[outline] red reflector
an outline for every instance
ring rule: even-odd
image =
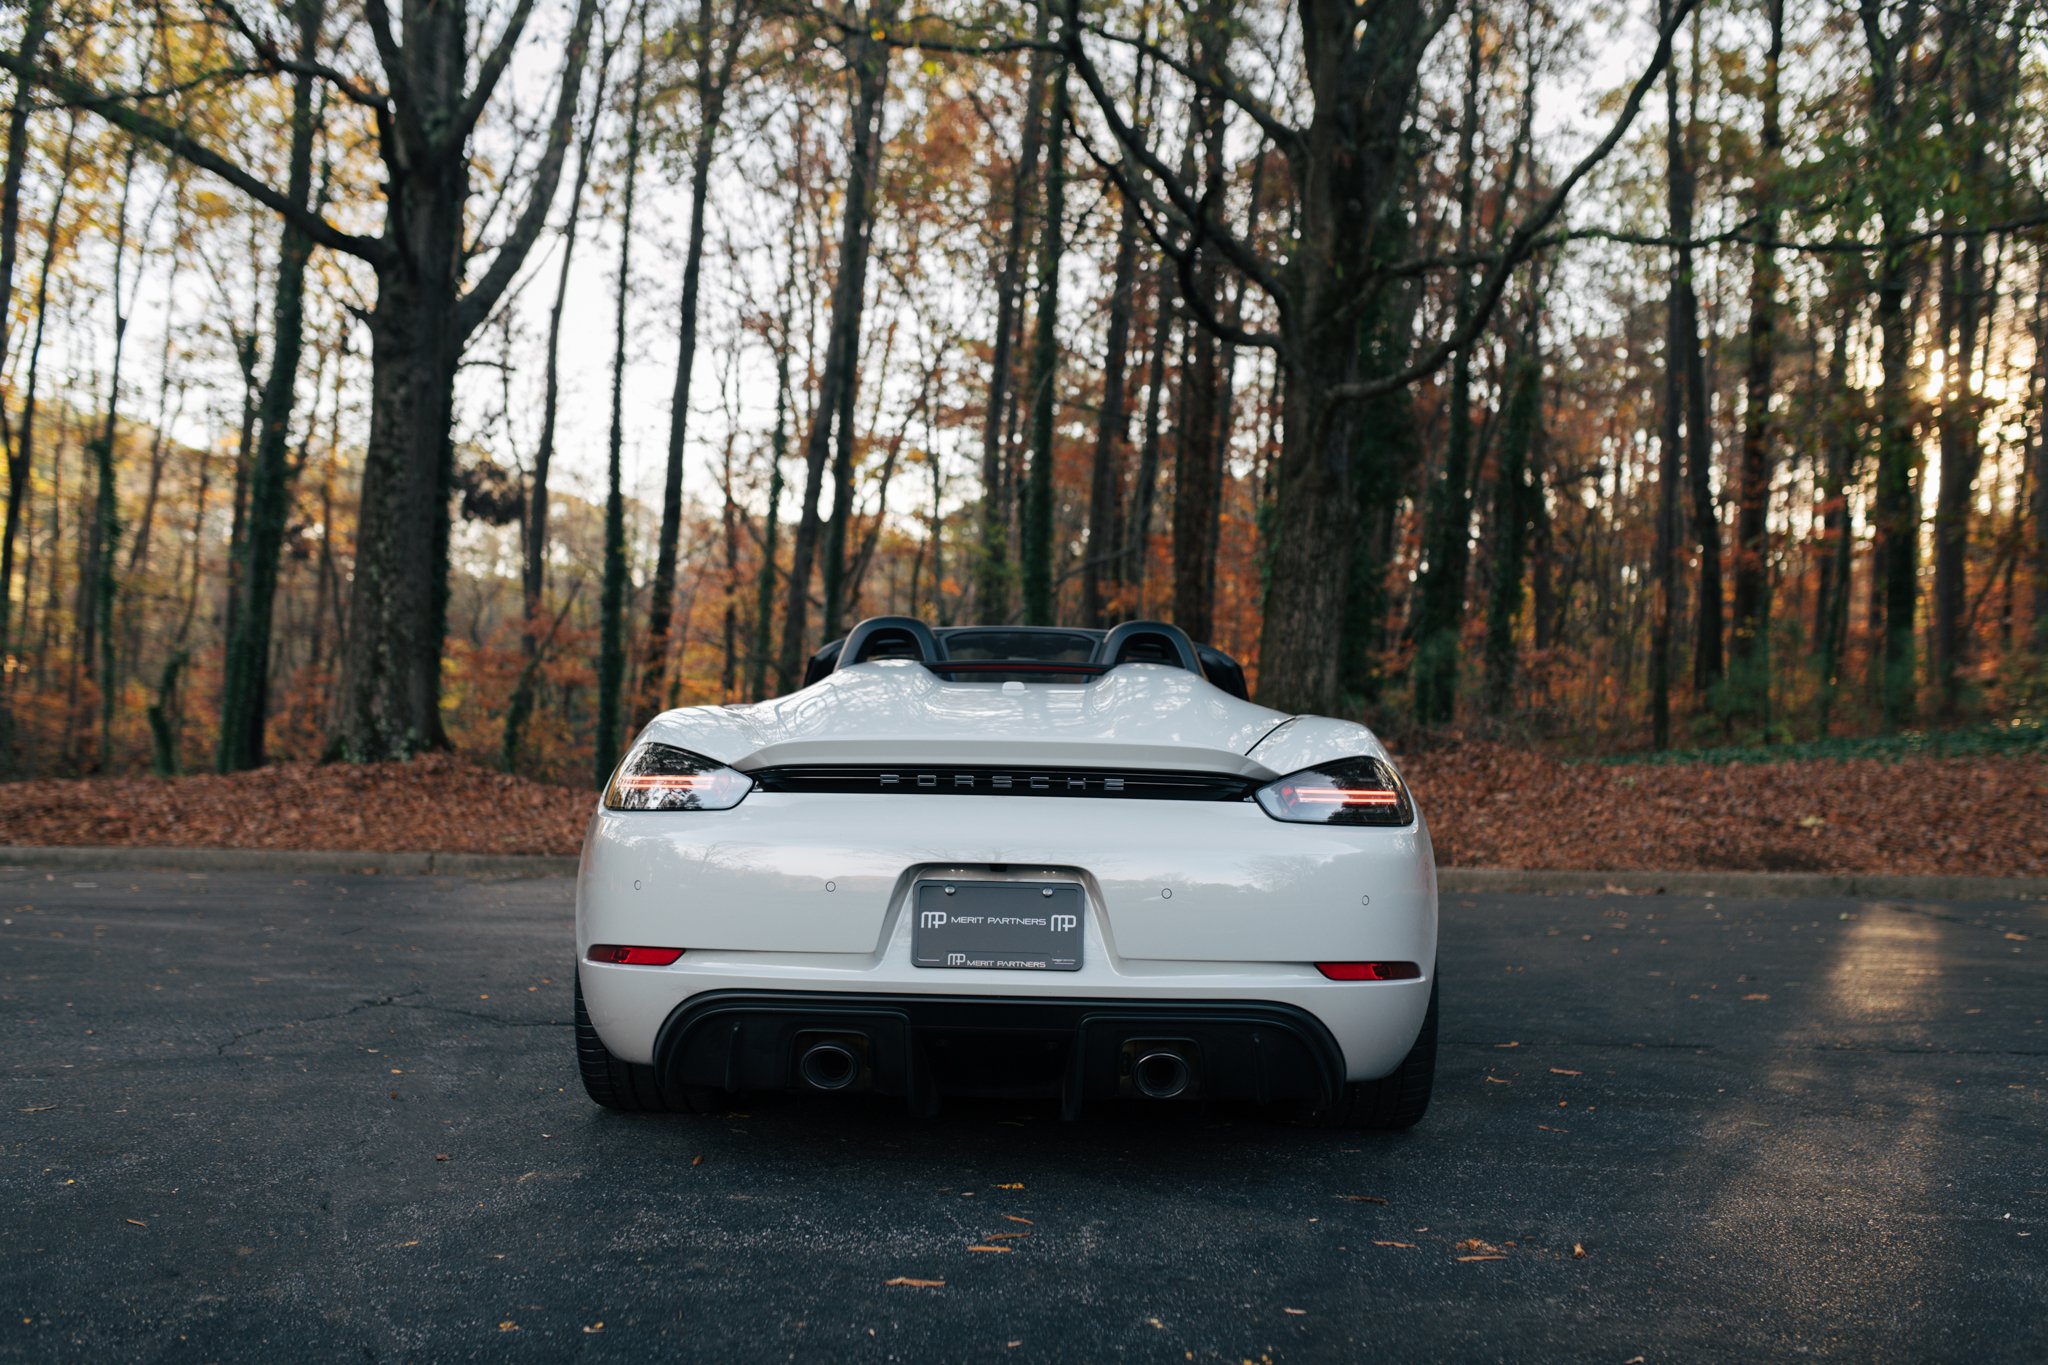
[[[1345,962],[1341,963],[1316,963],[1317,968],[1326,978],[1341,981],[1385,981],[1420,979],[1419,965],[1412,962]]]
[[[680,948],[616,945],[592,945],[588,952],[589,960],[599,963],[625,965],[668,966],[683,956],[685,950]]]

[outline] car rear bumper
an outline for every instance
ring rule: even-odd
[[[1285,826],[1248,803],[755,794],[728,812],[599,812],[587,835],[578,890],[576,945],[586,1006],[604,1045],[624,1062],[651,1063],[685,1007],[716,994],[1039,1001],[1056,1010],[1279,1009],[1303,1014],[1334,1043],[1338,1078],[1362,1082],[1392,1073],[1416,1040],[1426,1010],[1436,961],[1437,896],[1428,830]],[[1079,971],[936,969],[913,963],[913,906],[918,882],[936,878],[1069,883],[1083,888],[1083,935]],[[1418,963],[1420,980],[1337,981],[1324,978],[1317,962]],[[667,968],[590,962],[593,944],[679,947],[685,954]],[[786,1076],[787,1059],[745,1072]]]
[[[1326,1026],[1301,1008],[1272,1002],[1158,1001],[852,993],[720,991],[693,997],[670,1015],[655,1044],[654,1065],[665,1084],[704,1086],[727,1092],[807,1089],[861,1091],[905,1098],[917,1110],[934,1109],[941,1094],[1057,1097],[1070,1117],[1090,1102],[1139,1097],[1267,1102],[1296,1100],[1320,1109],[1332,1102],[1343,1081],[1343,1055]],[[815,1051],[843,1059],[844,1065],[813,1074],[805,1059]]]

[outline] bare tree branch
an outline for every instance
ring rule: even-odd
[[[1257,285],[1286,313],[1291,300],[1266,261],[1223,223],[1210,216],[1173,171],[1152,151],[1138,131],[1121,115],[1096,66],[1087,55],[1082,41],[1083,33],[1078,18],[1078,0],[1067,0],[1061,39],[1071,65],[1087,86],[1092,100],[1119,145],[1160,186],[1177,213],[1191,225],[1198,225],[1202,239],[1214,242],[1226,261]]]
[[[209,0],[210,5],[251,45],[266,72],[312,76],[330,83],[352,102],[373,110],[388,111],[390,97],[367,87],[328,64],[286,56],[271,36],[256,28],[230,0]]]
[[[1546,229],[1555,220],[1574,189],[1606,158],[1629,130],[1647,94],[1670,59],[1674,35],[1700,0],[1677,0],[1659,32],[1659,41],[1648,65],[1630,89],[1623,106],[1606,135],[1559,182],[1549,197],[1511,232],[1482,283],[1467,321],[1416,361],[1392,374],[1335,385],[1329,393],[1333,402],[1355,401],[1395,391],[1435,372],[1455,353],[1469,346],[1486,327],[1514,269],[1538,249]]]
[[[179,128],[151,116],[99,90],[69,72],[22,61],[16,53],[0,49],[0,66],[25,82],[43,87],[67,105],[81,108],[134,135],[156,143],[200,169],[209,172],[285,218],[315,243],[374,264],[385,260],[390,250],[383,241],[342,231],[271,186]]]
[[[1136,36],[1116,34],[1101,24],[1082,24],[1083,31],[1108,41],[1126,46],[1172,70],[1193,84],[1229,102],[1250,117],[1283,152],[1294,153],[1301,149],[1303,133],[1283,120],[1267,106],[1233,83],[1214,79],[1201,73],[1183,59],[1177,58],[1162,46]]]
[[[556,109],[550,126],[546,150],[536,166],[534,182],[524,209],[481,280],[462,298],[457,310],[458,335],[465,338],[482,324],[512,281],[546,223],[558,185],[574,123],[597,0],[579,0],[569,41]]]
[[[515,10],[509,17],[497,43],[480,65],[476,83],[440,137],[443,146],[449,148],[461,145],[473,130],[488,104],[511,58],[531,14],[534,0],[519,0]],[[587,34],[586,6],[581,6],[577,17],[579,28]]]
[[[1174,264],[1183,299],[1198,322],[1213,334],[1233,344],[1252,348],[1279,349],[1283,339],[1277,332],[1253,331],[1220,318],[1195,286],[1194,271],[1197,253],[1193,246],[1178,244],[1154,222],[1150,214],[1141,206],[1137,216],[1147,235]],[[1148,198],[1141,186],[1134,185],[1121,164],[1098,152],[1084,132],[1075,128],[1076,138],[1085,153],[1109,178],[1123,194],[1142,206]]]

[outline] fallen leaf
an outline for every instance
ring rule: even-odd
[[[59,1104],[49,1104],[45,1105],[31,1106],[19,1109],[18,1112],[23,1113],[34,1113],[47,1112],[59,1108]]]
[[[1576,1242],[1573,1244],[1572,1255],[1574,1259],[1584,1259],[1587,1254],[1582,1244]]]
[[[1027,1238],[1033,1235],[1030,1231],[1008,1231],[988,1235],[987,1240],[992,1242],[1007,1239],[1018,1239]]]
[[[1550,1074],[1573,1077],[1583,1076],[1583,1071],[1553,1067],[1549,1069]]]
[[[885,1286],[896,1287],[905,1287],[928,1288],[944,1287],[945,1281],[937,1279],[926,1279],[898,1276],[885,1281]]]
[[[1469,1238],[1455,1244],[1455,1250],[1479,1252],[1489,1254],[1499,1252],[1499,1248],[1481,1239]]]
[[[503,1320],[498,1325],[498,1329],[502,1332],[510,1332],[520,1330],[515,1322],[511,1320]]]
[[[1307,1310],[1290,1307],[1283,1307],[1283,1313],[1293,1316],[1307,1316]]]
[[[448,1154],[444,1153],[437,1153],[434,1157],[435,1162],[446,1162],[450,1160]]]
[[[1519,1041],[1508,1041],[1510,1042],[1494,1045],[1499,1049],[1510,1049],[1519,1047]]]
[[[1161,1320],[1156,1317],[1148,1317],[1145,1321],[1149,1325],[1158,1330],[1165,1330],[1165,1326]]]
[[[1741,998],[1745,1001],[1768,1001],[1771,997],[1766,993],[1748,993]]]
[[[131,1225],[144,1228],[148,1226],[144,1221],[132,1218],[128,1218],[123,1221]]]
[[[1025,1188],[1024,1183],[1019,1182],[1015,1183],[998,1183],[995,1188],[1006,1190],[1021,1190]]]
[[[1483,1080],[1492,1083],[1506,1085],[1512,1084],[1512,1082],[1502,1078],[1490,1075],[1486,1075]]]
[[[704,1157],[700,1154],[692,1157],[690,1164],[694,1167],[703,1165]]]
[[[1011,1253],[1014,1249],[1008,1246],[985,1244],[969,1245],[966,1250],[971,1253],[999,1253],[1006,1254]]]
[[[599,1333],[603,1331],[605,1324],[601,1321],[585,1326],[580,1330],[586,1335]]]
[[[1015,1215],[1003,1215],[1003,1217],[1009,1221],[1029,1226],[1033,1225],[1033,1220]]]
[[[1468,1255],[1455,1258],[1458,1262],[1463,1263],[1493,1261],[1500,1261],[1508,1258],[1503,1255],[1494,1254],[1492,1255]]]
[[[420,1243],[418,1239],[413,1239],[398,1244],[399,1248],[407,1248],[419,1245]]]
[[[1395,1240],[1374,1240],[1373,1245],[1385,1247],[1407,1249],[1419,1249],[1418,1245],[1411,1242]]]
[[[1348,1202],[1354,1202],[1369,1203],[1384,1206],[1390,1202],[1384,1197],[1364,1195],[1344,1195],[1339,1197]]]
[[[1568,1133],[1568,1130],[1548,1125],[1544,1125],[1538,1124],[1539,1130],[1558,1133]]]

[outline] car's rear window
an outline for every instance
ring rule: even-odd
[[[944,636],[944,648],[948,660],[968,662],[985,661],[1026,661],[1056,663],[1091,663],[1098,640],[1086,634],[1041,630],[1021,631],[976,629],[950,632]]]

